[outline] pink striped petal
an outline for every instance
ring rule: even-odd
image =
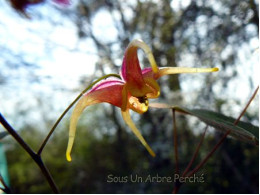
[[[87,94],[94,91],[104,88],[111,86],[118,85],[124,85],[125,83],[121,80],[117,78],[109,78],[105,80],[103,80],[99,82],[95,85],[92,88]]]
[[[150,67],[148,68],[144,68],[142,71],[142,75],[149,74],[151,71],[152,73],[152,68]]]
[[[88,92],[83,96],[87,97],[91,99],[94,99],[100,102],[106,102],[118,107],[121,107],[122,105],[122,93],[123,87],[125,83],[118,79],[114,78],[112,79],[107,79],[98,83]]]

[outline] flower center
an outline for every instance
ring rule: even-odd
[[[137,97],[137,98],[141,104],[146,104],[144,105],[148,106],[148,100],[146,96],[141,96],[143,97]]]
[[[148,109],[148,104],[149,104],[147,96],[136,97],[132,96],[129,99],[130,108],[134,111],[139,113],[141,114],[147,111]]]

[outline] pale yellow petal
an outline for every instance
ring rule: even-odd
[[[180,67],[167,67],[163,68],[160,68],[159,71],[159,77],[164,76],[162,75],[172,74],[189,73],[198,73],[215,72],[219,70],[219,69],[215,67],[216,68],[196,68]]]
[[[129,126],[132,131],[137,137],[140,141],[145,147],[150,154],[151,156],[155,157],[155,153],[153,151],[147,143],[143,137],[140,132],[136,127],[132,120],[131,119],[130,115],[129,110],[124,111],[126,112],[123,111],[121,112],[124,120],[128,126]]]
[[[68,161],[71,161],[71,152],[73,145],[75,137],[77,124],[80,116],[84,110],[87,106],[92,105],[100,102],[98,101],[93,99],[87,96],[83,96],[78,102],[76,105],[74,110],[73,111],[70,122],[69,137],[68,144],[66,152],[66,157]]]

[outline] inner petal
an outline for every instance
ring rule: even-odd
[[[137,53],[137,47],[128,47],[125,53],[125,54],[121,71],[121,75],[125,82],[130,83],[133,85],[134,85],[139,88],[141,88],[144,84],[141,69],[138,58]]]

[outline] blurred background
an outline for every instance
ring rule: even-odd
[[[32,19],[27,19],[12,8],[9,1],[0,1],[0,111],[32,148],[37,150],[50,129],[59,116],[81,91],[95,79],[106,74],[119,72],[125,48],[133,38],[140,38],[150,46],[159,66],[206,67],[220,67],[219,73],[201,74],[185,74],[165,77],[160,80],[161,96],[155,101],[192,108],[202,108],[212,110],[237,118],[259,83],[259,0],[239,0],[235,1],[219,0],[166,0],[162,1],[150,0],[125,1],[121,0],[77,0],[66,6],[57,5],[50,0],[38,5],[28,7],[27,13]],[[132,113],[133,120],[157,155],[155,159],[150,156],[122,120],[120,110],[107,104],[100,104],[88,108],[81,117],[78,125],[75,145],[72,152],[72,162],[68,163],[64,157],[67,144],[69,117],[71,112],[63,119],[43,152],[43,159],[62,193],[172,193],[174,183],[147,182],[143,183],[107,183],[108,175],[122,177],[136,174],[140,176],[174,176],[174,157],[172,117],[170,110],[154,109],[150,108],[148,112],[142,115]],[[199,171],[198,175],[204,174],[204,183],[187,183],[180,189],[179,193],[259,193],[259,152],[257,147],[232,139],[227,139],[203,168]],[[1,173],[8,182],[13,193],[51,193],[50,188],[38,168],[30,158],[11,137],[8,136],[0,140],[2,166]],[[177,114],[178,129],[180,169],[184,170],[190,160],[206,124],[193,117]],[[194,165],[200,162],[221,137],[220,133],[210,128]],[[242,119],[255,125],[259,124],[259,102],[257,96]],[[143,67],[149,67],[148,61],[140,50],[139,57]],[[5,131],[0,125],[0,132]]]

